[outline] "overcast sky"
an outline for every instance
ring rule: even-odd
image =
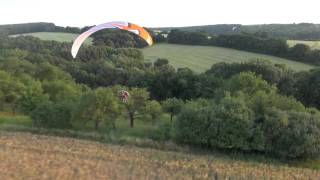
[[[52,22],[58,25],[65,26],[76,26],[81,27],[87,25],[92,25],[112,21],[126,21],[138,24],[142,26],[151,27],[180,26],[202,25],[213,24],[258,24],[281,23],[299,23],[303,22],[320,23],[320,0],[0,0],[0,24],[8,24],[34,22]]]

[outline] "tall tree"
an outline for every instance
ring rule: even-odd
[[[104,122],[109,126],[115,128],[115,120],[120,114],[120,105],[119,105],[117,97],[114,95],[113,91],[109,88],[99,88],[97,89],[83,94],[78,105],[73,114],[73,118],[75,121],[79,120],[85,123],[92,122],[94,125],[94,130],[98,130],[99,126]]]
[[[154,100],[150,101],[149,100],[146,104],[145,108],[144,109],[145,113],[151,118],[146,118],[146,119],[151,121],[152,124],[155,124],[158,119],[159,119],[162,114],[162,108],[159,102]]]
[[[171,122],[173,121],[173,117],[179,113],[180,112],[183,105],[184,104],[182,100],[175,98],[169,98],[171,99],[166,99],[168,100],[163,101],[162,106],[165,112],[166,112],[170,114],[170,118]]]
[[[125,103],[125,108],[128,114],[130,126],[132,129],[134,126],[134,122],[137,117],[143,110],[149,98],[149,91],[148,93],[145,89],[133,88],[129,91],[130,95],[129,99],[127,103]]]

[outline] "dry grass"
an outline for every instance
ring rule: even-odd
[[[224,179],[228,178],[239,179],[320,179],[320,171],[315,170],[250,162],[235,160],[228,160],[208,155],[197,155],[185,153],[172,152],[128,146],[111,145],[82,140],[37,135],[33,135],[29,133],[0,132],[0,179]]]

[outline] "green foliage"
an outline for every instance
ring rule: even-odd
[[[199,76],[199,80],[200,88],[199,97],[206,98],[214,98],[216,95],[217,90],[223,86],[224,81],[225,80],[221,78],[212,74],[200,74]]]
[[[38,126],[36,127],[55,128],[71,128],[71,121],[72,105],[69,103],[63,102],[59,103],[55,103],[48,101],[47,101],[37,105],[37,106],[31,113],[31,117],[33,121],[33,125]]]
[[[286,41],[281,39],[276,39],[265,37],[263,38],[254,34],[237,34],[235,35],[222,35],[215,37],[210,40],[210,44],[212,45],[225,47],[254,52],[256,52],[268,54],[279,56],[284,55],[286,54],[288,50],[288,46]]]
[[[246,150],[250,149],[250,142],[247,140],[252,137],[253,122],[254,118],[252,110],[248,108],[244,100],[240,98],[232,98],[229,96],[227,96],[221,100],[220,103],[215,106],[211,107],[213,109],[210,115],[210,122],[207,127],[209,127],[207,131],[209,135],[210,146],[222,148],[229,148]]]
[[[150,137],[155,140],[162,141],[166,141],[171,140],[172,136],[172,123],[164,122],[162,123],[161,123],[157,129],[151,133]]]
[[[44,91],[44,93],[48,95],[49,96],[51,101],[55,102],[62,101],[75,101],[80,98],[79,97],[81,93],[81,89],[75,83],[71,81],[70,82],[66,82],[61,80],[57,80],[53,81],[44,81],[42,84]]]
[[[182,100],[175,98],[171,98],[169,99],[168,99],[162,102],[162,107],[164,110],[166,112],[170,114],[170,118],[171,122],[173,121],[173,117],[177,115],[181,110],[182,107],[184,103]]]
[[[202,145],[209,146],[206,132],[207,126],[209,122],[209,115],[210,111],[207,106],[208,105],[204,105],[202,102],[196,101],[192,101],[187,103],[186,104],[182,109],[178,116],[176,121],[174,121],[173,132],[174,139],[178,142],[183,143],[197,145]]]
[[[30,114],[37,106],[37,105],[47,101],[49,100],[49,96],[48,96],[44,94],[41,82],[33,80],[31,77],[27,76],[23,77],[23,82],[26,86],[26,90],[25,92],[18,101],[18,107],[20,111],[26,114]]]
[[[225,97],[217,105],[201,106],[201,104],[187,104],[179,115],[175,125],[175,138],[178,142],[182,142],[210,147],[239,149],[246,150],[251,146],[248,140],[252,135],[253,120],[253,113],[246,105],[243,99],[236,99],[229,97]]]
[[[297,24],[295,23],[293,24],[264,24],[252,25],[230,24],[207,25],[203,26],[195,26],[175,28],[173,29],[179,29],[180,31],[195,32],[203,32],[214,35],[218,35],[239,34],[243,33],[248,34],[254,34],[259,37],[266,37],[286,39],[312,40],[316,40],[320,39],[319,33],[320,29],[318,24],[306,23],[301,23]],[[160,28],[157,30],[168,31],[173,28]],[[236,27],[236,29],[233,28]]]
[[[168,98],[172,98],[174,97],[184,99],[190,99],[198,97],[201,95],[201,85],[199,81],[199,76],[189,69],[187,68],[181,68],[176,71],[172,70],[170,66],[163,65],[159,69],[159,71],[156,71],[155,75],[150,77],[150,82],[148,85],[148,89],[151,93],[152,97],[158,100],[163,100]]]
[[[315,157],[319,156],[320,140],[320,119],[319,115],[312,114],[305,112],[286,111],[273,110],[269,110],[266,114],[264,128],[267,142],[266,145],[266,151],[268,151],[278,155],[293,158],[302,157],[306,158],[311,157]]]
[[[160,67],[164,65],[168,65],[169,64],[169,60],[168,59],[161,58],[157,59],[154,63],[155,68],[156,67]]]
[[[1,94],[0,109],[3,110],[4,110],[5,106],[8,105],[10,106],[13,111],[15,111],[17,104],[18,100],[24,95],[26,90],[26,86],[20,81],[12,76],[10,74],[3,71],[0,71],[0,85],[1,83],[0,90]]]
[[[72,78],[70,75],[59,68],[50,64],[51,63],[45,62],[40,64],[39,63],[37,70],[35,74],[35,77],[39,78],[39,80],[45,80],[49,81],[60,80],[71,80]]]
[[[62,29],[64,28],[62,27],[55,26],[53,23],[26,23],[24,24],[19,24],[5,25],[1,25],[0,28],[0,32],[5,32],[8,34],[17,34],[35,32],[48,31],[48,32],[57,30]]]
[[[283,96],[277,93],[277,88],[268,84],[265,80],[251,72],[244,72],[233,76],[225,82],[225,84],[220,90],[228,92],[221,98],[219,93],[216,102],[212,104],[208,103],[188,102],[182,109],[174,125],[174,137],[177,142],[213,148],[236,149],[244,151],[259,151],[287,158],[302,158],[317,157],[320,155],[318,138],[320,138],[319,124],[320,120],[319,110],[313,109],[307,109],[298,101],[292,97]]]
[[[144,109],[147,104],[149,98],[149,94],[145,89],[133,88],[129,90],[129,94],[130,94],[128,102],[127,102],[124,104],[126,111],[128,115],[130,126],[132,129],[134,126],[134,121],[141,112],[143,112]]]
[[[115,128],[115,121],[120,114],[120,105],[118,100],[116,96],[110,88],[98,88],[98,89],[84,93],[80,98],[79,102],[76,107],[73,113],[73,121],[79,121],[85,124],[89,122],[93,123],[95,130],[98,130],[99,126],[104,123],[111,128]]]
[[[208,44],[208,41],[207,34],[202,32],[186,32],[175,29],[173,31],[172,29],[168,35],[168,42],[171,43],[182,44],[199,45],[204,45]]]
[[[158,121],[162,114],[162,108],[159,102],[158,102],[154,100],[150,100],[152,101],[148,101],[145,106],[143,112],[144,113],[146,114],[144,118],[146,119],[144,120],[151,121],[152,124],[154,124]]]
[[[120,30],[106,29],[108,30],[103,30],[93,34],[93,44],[96,45],[103,45],[110,46],[116,48],[121,48],[146,47],[147,45],[147,43],[136,35],[136,34],[126,31]]]
[[[230,91],[230,92],[234,93],[238,91],[241,91],[245,93],[246,94],[253,94],[259,91],[263,91],[268,93],[271,92],[276,91],[276,87],[272,86],[271,86],[265,81],[260,77],[262,76],[256,76],[254,73],[250,72],[241,72],[241,73],[232,77],[227,81],[226,82],[224,86],[224,90]]]
[[[258,75],[262,75],[260,76],[269,83],[272,84],[278,84],[286,78],[292,76],[293,72],[286,68],[286,66],[282,64],[272,64],[271,62],[267,61],[260,61],[257,60],[253,61],[238,63],[218,63],[212,66],[210,70],[206,71],[206,74],[211,74],[222,78],[227,79],[238,73],[243,72],[253,72]]]
[[[320,69],[317,69],[310,71],[300,76],[298,80],[295,82],[294,86],[298,88],[297,89],[293,94],[295,97],[308,106],[313,106],[319,108],[320,108],[320,100],[319,102],[320,94]]]

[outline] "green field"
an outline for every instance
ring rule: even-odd
[[[23,35],[24,36],[32,36],[37,37],[43,40],[51,40],[61,42],[71,42],[79,35],[77,34],[70,33],[52,32],[38,32],[34,33],[29,33],[16,35],[12,35],[11,37],[15,37]],[[84,42],[89,45],[92,44],[92,38],[89,38]]]
[[[291,47],[292,47],[297,44],[305,44],[311,47],[311,49],[320,49],[320,41],[308,41],[292,40],[288,40],[287,42],[290,48]]]
[[[209,69],[213,64],[220,62],[241,62],[245,61],[258,59],[271,61],[273,63],[278,63],[285,64],[289,67],[293,69],[298,71],[303,70],[307,70],[313,68],[313,66],[282,58],[266,55],[242,51],[226,48],[207,46],[193,46],[183,45],[163,44],[159,44],[144,49],[143,51],[146,59],[153,61],[158,58],[166,58],[171,61],[169,62],[176,67],[188,67],[192,69],[197,72],[202,72]]]

